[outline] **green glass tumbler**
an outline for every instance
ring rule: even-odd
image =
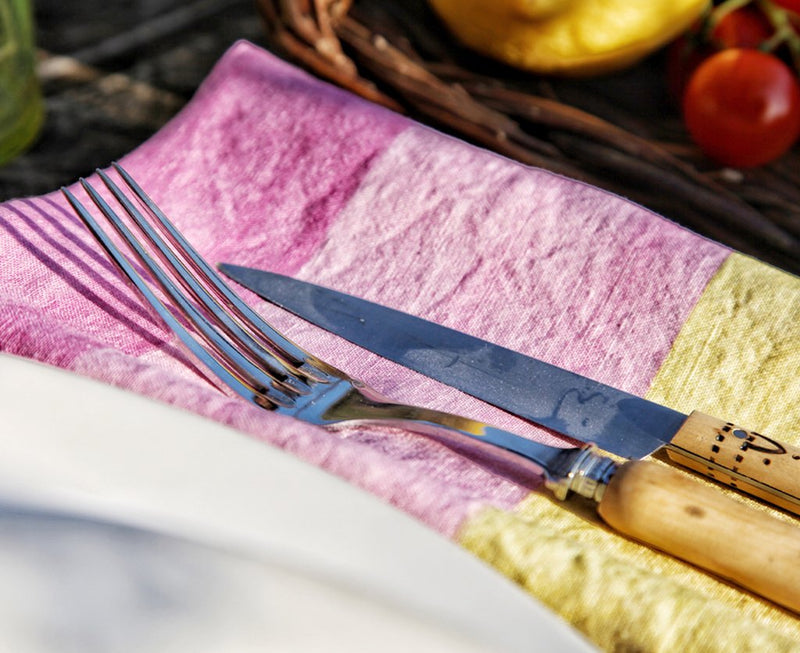
[[[35,52],[32,8],[29,0],[0,0],[0,166],[20,153],[33,142],[41,127],[43,120],[43,102],[35,68]]]

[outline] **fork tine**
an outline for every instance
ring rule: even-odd
[[[286,365],[299,374],[316,381],[324,381],[327,377],[317,366],[325,369],[326,365],[306,352],[267,323],[235,294],[221,277],[194,248],[143,189],[123,167],[114,161],[112,166],[129,187],[152,214],[174,248],[183,253],[185,263],[213,289],[215,296],[210,297],[218,307],[223,304],[231,311],[234,321],[229,322],[226,313],[222,314],[227,328],[231,329],[231,336],[245,341],[251,349],[254,346],[260,349],[267,347]],[[112,182],[111,189],[129,213],[130,202]],[[102,180],[108,185],[110,180],[106,174],[98,170]]]
[[[215,298],[187,268],[186,263],[192,261],[188,253],[179,259],[180,251],[172,251],[146,218],[114,182],[101,170],[97,170],[98,175],[140,229],[163,262],[172,272],[178,281],[203,308],[207,313],[199,312],[185,297],[158,265],[152,264],[152,260],[131,234],[125,236],[131,247],[170,296],[198,329],[207,342],[219,350],[225,358],[232,360],[250,378],[262,386],[275,381],[297,393],[306,394],[309,390],[303,381],[298,378],[296,368],[283,360],[278,358],[251,337],[231,318]],[[93,190],[87,191],[116,228],[121,222],[117,216],[110,216],[98,201],[99,195]],[[217,327],[235,342],[229,342],[218,332]],[[157,208],[151,199],[150,205]],[[161,216],[153,215],[158,221]]]
[[[61,189],[72,206],[103,247],[109,256],[169,327],[195,356],[237,394],[250,401],[267,408],[292,405],[294,399],[277,386],[282,380],[261,371],[243,356],[217,333],[205,317],[182,294],[175,285],[147,254],[142,245],[106,202],[89,183],[81,178],[80,183],[93,201],[111,223],[126,243],[171,298],[196,327],[206,342],[218,353],[216,357],[192,334],[159,298],[121,250],[117,247],[81,202],[66,188]],[[285,377],[286,370],[281,370],[281,376]]]

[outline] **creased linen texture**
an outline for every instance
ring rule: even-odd
[[[520,165],[441,134],[318,81],[245,41],[227,52],[183,111],[157,134],[121,161],[205,257],[287,273],[385,303],[514,348],[637,394],[676,399],[693,367],[720,334],[697,327],[697,305],[725,303],[732,285],[716,281],[733,259],[730,252],[628,201],[577,182]],[[106,260],[59,193],[8,202],[0,207],[0,348],[108,382],[208,416],[289,451],[377,495],[484,558],[573,623],[604,650],[793,650],[800,634],[794,617],[670,558],[612,534],[580,505],[558,505],[538,491],[539,478],[510,478],[423,437],[392,428],[349,429],[336,434],[257,409],[220,393],[188,359]],[[305,324],[245,292],[243,296],[300,345],[397,399],[466,414],[553,444],[555,436]],[[752,356],[736,370],[756,386],[767,371],[796,379],[798,325],[786,319],[779,326],[786,334],[780,359],[762,367]],[[766,321],[773,320],[770,302],[798,302],[798,280],[748,259],[747,265],[780,280],[781,299],[762,292],[756,305]],[[798,384],[784,383],[779,410],[790,413],[783,423],[798,424]],[[695,403],[715,405],[713,384],[704,384],[690,396]],[[775,406],[763,400],[749,417],[771,423]],[[796,442],[800,433],[779,434]]]

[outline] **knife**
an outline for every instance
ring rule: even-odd
[[[697,411],[687,415],[528,356],[420,318],[346,294],[275,273],[223,263],[218,268],[230,278],[269,301],[310,322],[386,358],[570,438],[592,444],[614,455],[639,460],[664,446],[672,461],[796,514],[800,514],[800,449]]]
[[[800,544],[795,523],[749,506],[702,485],[663,465],[637,460],[618,465],[608,457],[596,453],[594,446],[567,448],[549,447],[462,417],[442,415],[430,420],[429,424],[447,424],[442,418],[447,417],[459,433],[467,435],[476,442],[488,444],[493,455],[515,465],[528,461],[544,473],[544,484],[559,500],[574,494],[594,500],[598,515],[615,531],[695,565],[800,614]],[[345,310],[352,298],[283,277],[223,264],[222,271],[263,296],[273,297],[272,282],[286,281],[287,298],[299,298],[313,321],[320,309],[333,310],[338,319],[342,310],[348,320],[362,325],[362,329],[383,331],[385,310],[367,303],[367,308],[376,308],[378,313]],[[362,394],[355,411],[346,411],[350,418],[368,415],[370,406],[382,413],[389,406],[382,398]],[[418,347],[422,344],[425,355],[436,361],[440,351],[413,334],[405,342]],[[624,402],[630,395],[616,396],[619,401],[620,424],[639,419]],[[402,419],[412,411],[424,424],[426,409],[401,406],[396,414]],[[599,386],[594,384],[582,403],[590,403]],[[454,366],[460,365],[464,353],[450,360]],[[562,371],[554,368],[552,379],[556,383]],[[564,388],[563,395],[569,395],[573,390]],[[392,323],[390,331],[402,328]]]

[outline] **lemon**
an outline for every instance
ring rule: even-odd
[[[429,0],[431,5],[458,40],[471,49],[516,67],[543,74],[590,75],[612,72],[631,65],[686,31],[710,4],[709,0]]]

